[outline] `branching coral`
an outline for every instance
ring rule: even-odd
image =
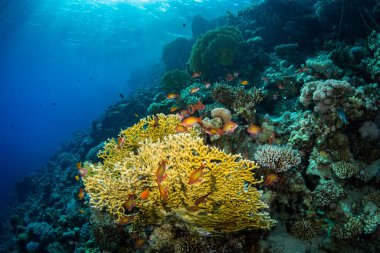
[[[285,172],[293,167],[297,167],[301,162],[301,158],[297,151],[290,148],[291,147],[283,146],[261,145],[254,155],[255,160],[257,161],[260,166],[273,172]]]
[[[317,207],[322,208],[334,203],[340,199],[345,196],[345,192],[343,188],[332,180],[322,180],[318,186],[315,189],[313,193],[313,204]]]
[[[360,169],[360,168],[356,162],[350,162],[340,161],[333,164],[332,169],[337,177],[344,179],[349,178],[358,173],[359,173]]]
[[[240,155],[229,155],[215,148],[204,145],[202,139],[188,133],[167,135],[161,139],[148,137],[140,143],[138,149],[122,156],[107,156],[105,163],[110,164],[111,160],[114,166],[106,168],[101,164],[88,166],[89,172],[83,179],[92,206],[99,209],[103,209],[115,216],[120,223],[131,222],[137,222],[141,224],[147,224],[161,220],[172,215],[179,217],[195,228],[199,228],[211,232],[230,232],[245,229],[267,229],[275,223],[263,209],[267,207],[260,199],[260,193],[256,190],[255,185],[260,182],[254,179],[252,172],[258,166],[251,161],[241,159]],[[189,179],[191,173],[203,166],[201,182],[191,183]],[[162,161],[165,161],[165,177],[159,178],[156,174]],[[135,208],[128,211],[126,204],[128,197],[133,196]],[[142,198],[141,194],[149,190],[148,198]],[[122,133],[131,132],[128,128]]]

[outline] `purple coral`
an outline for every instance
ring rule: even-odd
[[[285,172],[293,167],[297,167],[301,162],[301,158],[298,151],[294,150],[290,147],[286,146],[281,146],[263,145],[259,147],[254,156],[255,161],[262,167],[276,173],[281,172]]]

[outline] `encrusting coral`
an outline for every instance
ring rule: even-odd
[[[138,147],[133,150],[129,148],[121,153],[116,143],[106,145],[107,156],[102,155],[104,162],[96,165],[85,163],[88,173],[83,179],[92,206],[98,209],[104,209],[116,218],[119,224],[136,223],[141,225],[154,223],[171,216],[179,217],[193,228],[203,229],[209,232],[231,232],[246,229],[268,229],[275,223],[266,212],[261,211],[268,206],[260,200],[261,193],[254,186],[261,182],[253,177],[253,170],[258,167],[254,162],[242,159],[240,155],[230,155],[216,148],[204,145],[202,140],[193,133],[186,133],[172,134],[176,123],[174,117],[170,115],[171,123],[150,129],[149,124],[154,119],[150,116],[129,129],[124,130],[121,135],[125,138],[125,147]],[[110,152],[110,147],[119,150]],[[199,173],[194,181],[193,175]],[[141,140],[137,145],[136,140]]]

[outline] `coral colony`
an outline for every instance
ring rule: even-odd
[[[239,12],[210,21],[198,16],[193,19],[193,39],[180,38],[165,46],[162,58],[165,70],[151,69],[143,82],[147,85],[109,108],[101,119],[93,122],[91,131],[77,134],[38,171],[17,184],[17,199],[9,208],[11,215],[3,227],[1,252],[380,252],[380,144],[380,66],[380,32],[374,20],[380,20],[379,2],[364,1],[360,7],[355,7],[354,1],[346,1],[344,15],[352,17],[339,28],[341,1],[312,1],[315,5],[303,5],[304,1],[288,1],[272,0],[253,5]]]

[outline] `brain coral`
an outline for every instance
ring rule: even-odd
[[[202,72],[204,75],[209,76],[215,75],[219,67],[229,67],[233,65],[235,60],[235,56],[238,48],[239,43],[242,41],[242,35],[239,29],[231,26],[227,26],[211,30],[200,36],[196,42],[193,46],[189,61],[190,67],[193,72]]]

